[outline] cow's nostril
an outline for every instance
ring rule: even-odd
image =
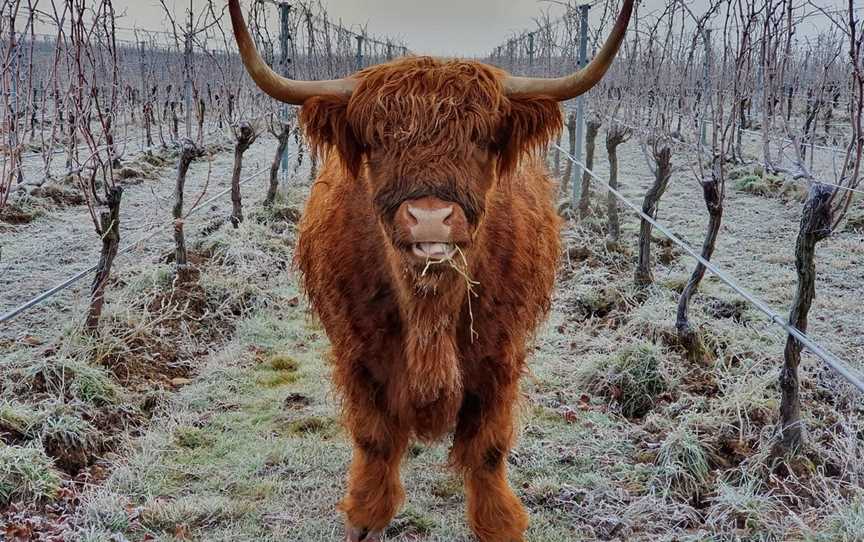
[[[430,224],[438,223],[439,224],[448,224],[453,214],[453,205],[444,208],[433,210],[429,210],[416,207],[408,206],[407,211],[417,224],[425,223]]]
[[[420,219],[416,213],[414,207],[406,206],[403,211],[406,216],[407,221],[411,226],[418,224]]]

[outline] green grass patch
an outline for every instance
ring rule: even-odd
[[[316,434],[326,437],[335,435],[338,431],[339,426],[335,419],[329,417],[311,416],[289,421],[285,424],[284,429],[285,433],[289,435],[300,436],[307,436],[311,434]]]
[[[657,468],[654,485],[660,489],[664,495],[675,491],[686,500],[703,493],[710,479],[711,472],[706,445],[701,442],[697,434],[686,426],[681,426],[670,432],[663,441],[660,446],[655,463]]]
[[[642,342],[625,346],[616,354],[597,358],[580,370],[576,378],[592,392],[614,399],[620,406],[623,415],[630,418],[642,417],[654,406],[658,396],[670,388],[669,379],[662,368],[662,361],[666,354],[657,344]]]
[[[217,524],[236,521],[253,512],[256,504],[248,501],[219,496],[191,495],[171,500],[154,500],[148,503],[141,512],[141,524],[149,529],[170,534],[178,538],[191,538],[197,530],[204,526],[212,526]]]
[[[292,357],[286,354],[273,354],[269,356],[269,364],[272,369],[276,371],[282,371],[293,372],[298,370],[299,366],[298,362]]]
[[[426,514],[419,510],[409,506],[398,515],[387,529],[387,534],[389,538],[398,539],[409,539],[419,537],[424,537],[434,530],[436,526],[436,522]]]
[[[5,433],[13,438],[22,438],[26,436],[37,422],[40,414],[27,405],[16,401],[3,400],[0,404],[0,432]]]
[[[444,500],[459,498],[464,494],[464,484],[461,477],[454,475],[450,475],[448,476],[443,476],[434,480],[431,486],[431,491],[432,495]]]
[[[532,480],[523,490],[524,498],[527,503],[534,506],[540,506],[550,508],[554,508],[556,499],[561,495],[564,489],[561,482],[560,478],[553,476],[542,476]]]
[[[256,383],[260,386],[267,388],[274,388],[298,382],[299,375],[297,373],[299,368],[299,364],[294,357],[281,353],[270,353],[256,355],[257,364],[256,369],[258,373],[256,377]]]
[[[47,454],[54,458],[58,466],[67,472],[74,473],[91,463],[95,456],[100,450],[102,443],[102,437],[98,430],[90,423],[61,407],[46,417],[40,424],[38,431],[41,442]]]
[[[116,403],[120,392],[110,375],[103,369],[74,360],[66,358],[50,358],[39,360],[26,368],[25,373],[30,386],[34,390],[47,392],[62,398],[76,399],[97,406],[102,406]]]
[[[767,197],[778,193],[784,184],[782,178],[769,175],[758,175],[752,174],[743,176],[735,181],[735,187],[739,190],[750,194]]]
[[[251,479],[251,480],[239,482],[235,488],[236,494],[241,497],[256,500],[266,500],[278,495],[280,488],[280,484],[278,480],[270,479]]]
[[[174,443],[178,446],[183,448],[194,449],[212,445],[216,438],[206,430],[195,427],[181,426],[175,429],[173,433]]]
[[[61,479],[51,459],[45,454],[41,448],[30,446],[7,446],[0,443],[0,506],[5,506],[15,502],[35,503],[45,501],[54,498],[61,486]]]
[[[559,424],[564,422],[563,416],[557,412],[542,405],[536,404],[530,408],[530,419],[532,422],[540,424],[544,423]]]
[[[276,371],[268,370],[257,376],[257,383],[261,386],[268,388],[275,388],[297,382],[298,377],[295,373],[282,371]]]

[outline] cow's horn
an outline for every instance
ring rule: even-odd
[[[343,79],[319,81],[292,80],[283,77],[274,72],[263,60],[258,52],[250,35],[241,11],[239,0],[229,0],[229,9],[234,33],[242,60],[248,72],[257,85],[265,92],[272,97],[283,102],[296,105],[301,105],[308,99],[315,96],[325,95],[350,97],[356,86],[356,81],[352,79]]]
[[[549,78],[509,77],[504,81],[505,91],[508,95],[521,94],[543,95],[552,97],[560,101],[565,101],[585,93],[598,83],[611,65],[625,36],[634,5],[634,0],[625,0],[620,13],[610,35],[607,39],[603,47],[591,62],[585,67],[571,75],[558,78]]]

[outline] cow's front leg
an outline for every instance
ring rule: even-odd
[[[455,433],[451,461],[464,472],[467,500],[469,525],[481,542],[521,542],[528,523],[528,517],[521,502],[511,489],[507,480],[507,456],[515,438],[514,431],[513,410],[518,394],[518,383],[510,387],[482,397],[476,394],[466,393]]]
[[[377,542],[381,534],[395,515],[404,500],[404,492],[400,478],[400,464],[406,450],[410,434],[400,427],[388,416],[375,407],[376,401],[369,400],[360,405],[350,405],[346,421],[354,443],[352,462],[348,477],[348,488],[340,507],[346,517],[347,541],[352,542]]]

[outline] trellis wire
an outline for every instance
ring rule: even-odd
[[[604,115],[604,119],[624,126],[644,136],[649,136],[656,134],[645,127],[636,126],[611,115]],[[841,190],[860,194],[864,194],[864,190],[823,181],[812,180],[811,182],[815,182]],[[692,143],[684,141],[680,139],[675,139],[674,142],[691,150],[695,150],[696,146]],[[840,148],[817,146],[813,146],[818,149],[839,152]],[[791,142],[790,139],[785,141]],[[748,130],[741,130],[746,132]]]
[[[786,332],[794,337],[847,381],[864,394],[864,376],[860,375],[850,364],[816,343],[800,330],[788,323],[783,317],[754,295],[742,287],[730,276],[724,271],[703,257],[667,228],[642,211],[640,207],[630,201],[595,173],[577,160],[564,149],[556,144],[552,145],[566,157],[578,165],[593,178],[599,182],[618,199],[657,229],[701,264],[752,305],[769,317],[773,323],[783,328]]]
[[[94,271],[99,267],[97,263],[40,294],[23,304],[0,316],[0,324],[10,321],[16,317],[69,287]],[[118,251],[117,256],[127,253],[144,241],[151,239],[165,228],[156,228],[155,230],[124,247]],[[191,215],[217,199],[231,192],[231,186],[215,195],[199,203],[188,211],[187,216]],[[270,170],[269,166],[250,175],[239,182],[241,186]],[[174,226],[173,222],[166,222],[165,226]]]

